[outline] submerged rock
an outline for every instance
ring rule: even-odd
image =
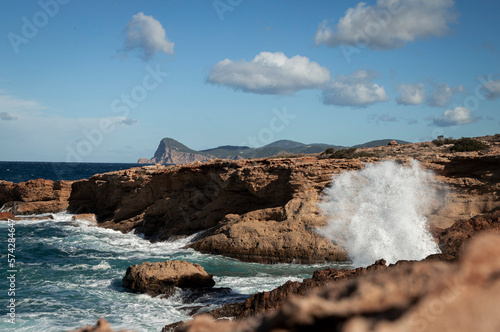
[[[187,262],[188,261],[170,261],[152,263],[147,262],[137,265],[129,266],[122,281],[123,287],[128,288],[135,292],[142,293],[146,293],[152,296],[156,296],[160,295],[167,298],[173,295],[176,287],[181,288],[195,289],[202,288],[212,288],[215,284],[212,274],[208,274],[201,265]]]

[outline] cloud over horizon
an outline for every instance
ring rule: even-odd
[[[440,83],[435,85],[433,91],[428,97],[427,103],[429,106],[440,107],[445,107],[450,101],[453,95],[466,91],[462,85],[453,88],[448,85],[444,83]]]
[[[468,124],[476,121],[480,118],[473,118],[472,113],[469,109],[462,107],[457,107],[452,110],[445,110],[441,117],[432,119],[434,125],[441,127],[455,126]]]
[[[433,86],[431,91],[426,92],[426,86],[422,83],[411,84],[401,83],[395,88],[400,94],[400,96],[396,98],[396,103],[403,105],[420,105],[425,103],[429,106],[434,107],[446,107],[451,101],[454,95],[465,92],[464,86],[460,85],[456,87],[452,87],[445,83],[431,84]]]
[[[364,2],[360,2],[354,7],[349,8],[334,27],[328,25],[328,21],[324,21],[319,25],[315,37],[315,45],[324,44],[331,47],[343,45],[365,45],[372,49],[382,49],[386,50],[401,47],[410,42],[434,36],[444,36],[451,30],[449,25],[457,21],[458,16],[453,0],[408,0],[402,3],[398,0],[378,0],[376,4],[372,6],[368,5]]]
[[[138,51],[138,55],[143,61],[148,61],[155,56],[159,51],[173,56],[175,43],[171,42],[167,37],[166,32],[161,23],[151,16],[145,15],[142,11],[132,16],[131,20],[127,25],[125,29],[126,36],[124,42],[124,46],[118,51],[120,55],[125,55],[130,52],[136,50]]]
[[[330,80],[330,73],[328,69],[322,66],[306,57],[298,55],[288,58],[283,52],[261,52],[250,61],[243,60],[237,61],[226,59],[219,62],[212,67],[208,77],[207,82],[214,84],[227,86],[237,90],[259,94],[292,94],[300,90],[307,89],[314,89],[319,88],[324,84]]]
[[[332,81],[328,87],[324,89],[322,95],[324,104],[327,105],[362,107],[363,108],[375,103],[388,101],[389,97],[386,92],[384,87],[372,82],[375,78],[379,77],[379,73],[369,70],[359,70],[347,75],[340,75]]]
[[[499,98],[500,96],[500,80],[493,80],[488,82],[484,83],[481,89],[485,97],[490,100],[495,100]]]
[[[397,88],[400,95],[396,100],[397,104],[408,105],[418,105],[422,104],[425,100],[425,85],[421,83],[413,84],[409,84],[401,83]]]

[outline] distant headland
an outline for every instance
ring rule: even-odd
[[[339,149],[346,147],[343,146],[319,143],[306,144],[290,140],[279,140],[258,148],[251,148],[247,146],[237,146],[227,145],[209,149],[197,151],[190,148],[172,138],[163,138],[160,142],[158,147],[154,155],[151,159],[143,158],[138,159],[138,163],[143,164],[186,164],[196,162],[202,162],[215,159],[226,159],[233,160],[253,158],[264,158],[274,156],[281,154],[312,154],[322,152],[329,148]],[[376,140],[353,146],[356,148],[383,146],[387,145],[390,141],[395,141],[399,144],[406,144],[410,142],[400,140],[388,139]]]

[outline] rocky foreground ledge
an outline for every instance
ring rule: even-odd
[[[220,160],[179,166],[147,166],[97,175],[85,180],[54,182],[40,179],[16,184],[0,180],[0,206],[6,211],[18,215],[65,211],[95,214],[99,226],[127,232],[134,230],[152,241],[162,241],[199,233],[191,247],[203,253],[219,254],[247,261],[270,263],[281,262],[310,263],[347,260],[346,252],[314,231],[327,223],[317,206],[324,189],[331,184],[331,179],[342,172],[360,169],[367,163],[375,163],[385,160],[408,162],[412,158],[418,160],[423,167],[434,171],[440,184],[447,188],[446,201],[435,209],[429,219],[430,225],[443,228],[462,220],[500,208],[499,190],[500,184],[500,137],[496,136],[478,138],[489,146],[488,150],[477,152],[451,152],[448,145],[437,146],[430,142],[361,149],[362,154],[346,159],[337,159],[327,156],[308,156],[297,158],[273,158],[231,161]]]

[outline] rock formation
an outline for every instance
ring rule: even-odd
[[[215,158],[213,157],[200,154],[195,151],[190,149],[181,143],[171,138],[165,138],[161,140],[159,145],[152,159],[139,158],[138,163],[158,164],[186,164],[196,162],[200,162],[207,161]]]
[[[389,159],[407,163],[412,158],[417,159],[426,168],[435,171],[437,182],[443,193],[443,200],[437,203],[428,219],[431,225],[444,228],[453,224],[500,208],[500,171],[500,143],[496,137],[482,139],[490,146],[489,150],[478,152],[450,152],[447,145],[436,146],[431,143],[421,143],[360,149],[365,156],[352,159],[325,159],[318,156],[307,156],[299,158],[275,158],[229,161],[213,161],[204,163],[171,166],[155,165],[96,175],[87,180],[73,182],[37,180],[16,184],[0,181],[0,205],[5,204],[4,210],[17,214],[29,214],[67,210],[72,213],[94,213],[100,226],[128,232],[134,229],[154,242],[201,232],[190,246],[202,252],[225,255],[243,260],[259,262],[298,262],[308,263],[347,260],[346,252],[314,231],[325,224],[327,219],[318,210],[317,203],[321,200],[323,191],[338,173],[362,168],[365,163],[374,163]]]
[[[154,164],[158,163],[163,164],[186,164],[201,161],[199,162],[217,159],[235,160],[249,158],[264,158],[274,156],[280,154],[306,154],[319,153],[330,147],[337,148],[342,147],[325,144],[305,144],[288,140],[280,140],[258,148],[251,148],[247,146],[235,146],[227,145],[200,151],[196,151],[171,138],[165,138],[161,140],[153,158],[149,159],[143,158],[138,159],[138,163],[143,164]]]
[[[364,163],[391,159],[406,163],[412,158],[419,160],[424,168],[433,170],[443,193],[443,201],[438,203],[429,219],[431,224],[443,228],[476,215],[499,209],[500,173],[493,171],[500,167],[500,142],[490,142],[490,150],[483,152],[452,153],[444,146],[438,147],[423,143],[371,148],[361,150],[377,157],[364,157],[356,159],[320,159],[315,157],[263,159],[230,161],[214,161],[196,165],[174,166],[152,166],[98,175],[89,179],[75,182],[69,202],[69,210],[76,213],[96,213],[100,226],[126,231],[134,229],[154,241],[193,234],[204,230],[190,246],[202,252],[225,255],[243,260],[261,262],[302,262],[307,263],[346,260],[345,252],[317,234],[314,230],[325,224],[326,220],[316,207],[324,188],[331,183],[331,177],[344,171],[360,169]]]
[[[237,320],[221,320],[215,321],[207,315],[200,315],[191,321],[176,327],[175,331],[181,332],[216,331],[220,332],[231,331],[360,331],[490,331],[500,331],[500,319],[498,315],[498,298],[500,294],[500,235],[484,234],[472,239],[458,263],[453,264],[436,261],[412,262],[401,262],[389,268],[376,270],[355,277],[334,282],[315,290],[300,298],[290,297],[279,308],[264,315]]]
[[[97,222],[97,220],[95,214],[89,213],[85,213],[87,214],[79,214],[72,216],[72,220],[74,221],[79,220],[93,222],[93,223]]]
[[[167,298],[174,294],[176,287],[181,288],[210,288],[214,286],[215,282],[212,275],[207,273],[199,264],[195,264],[184,261],[167,261],[154,263],[146,262],[139,265],[129,266],[122,281],[123,287],[128,288],[135,292],[142,293],[146,293],[152,296],[161,296]]]
[[[443,254],[445,254],[457,257],[463,249],[467,242],[479,232],[487,230],[491,232],[500,233],[500,211],[498,210],[492,213],[476,216],[468,220],[459,221],[448,228],[443,230],[434,230],[434,237],[438,240],[439,246]]]
[[[3,204],[3,210],[18,215],[52,213],[64,211],[68,208],[68,199],[70,195],[72,181],[58,181],[54,182],[50,180],[37,179],[19,183],[14,183],[6,181],[0,181],[0,208]]]

